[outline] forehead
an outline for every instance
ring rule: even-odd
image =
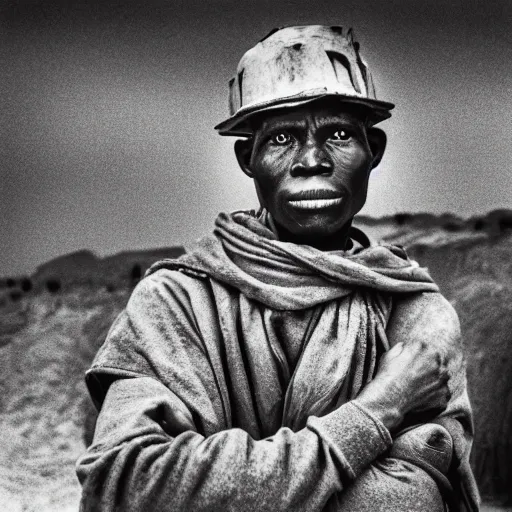
[[[255,131],[265,131],[272,130],[289,126],[294,127],[301,127],[305,128],[311,126],[320,127],[328,125],[346,124],[357,125],[365,125],[366,117],[363,111],[355,109],[353,106],[346,106],[342,104],[328,105],[311,103],[298,107],[266,112],[259,119],[254,127]]]

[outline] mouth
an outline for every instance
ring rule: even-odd
[[[288,198],[288,202],[292,207],[303,210],[312,210],[330,208],[341,204],[343,200],[343,195],[336,191],[316,189],[314,190],[308,190],[297,193]]]

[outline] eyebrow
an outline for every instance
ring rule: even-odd
[[[306,122],[304,119],[297,119],[295,120],[278,120],[269,125],[262,124],[262,133],[265,134],[275,133],[276,131],[288,129],[298,129],[305,128]],[[325,116],[317,120],[316,124],[318,128],[322,129],[329,128],[333,128],[341,126],[357,126],[361,123],[354,119],[342,118],[335,116]]]
[[[276,131],[285,129],[294,128],[304,128],[306,124],[305,121],[306,120],[299,119],[295,120],[281,120],[275,121],[271,124],[265,123],[262,126],[262,133],[272,133]]]

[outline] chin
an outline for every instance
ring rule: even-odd
[[[330,236],[341,230],[347,221],[332,223],[319,222],[311,221],[313,222],[296,223],[291,227],[287,229],[296,236],[302,236],[316,238],[321,238]]]

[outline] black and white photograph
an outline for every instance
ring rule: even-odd
[[[4,0],[0,10],[0,512],[512,512],[512,3],[507,0],[246,0]]]

